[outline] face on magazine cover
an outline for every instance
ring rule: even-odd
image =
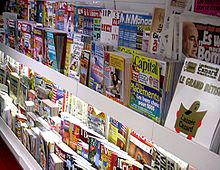
[[[182,51],[183,53],[186,57],[190,57],[197,58],[198,42],[198,32],[195,26],[192,22],[184,22],[183,25],[183,40],[182,45],[183,43],[183,47]]]

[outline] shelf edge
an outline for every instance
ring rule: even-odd
[[[42,170],[42,169],[35,159],[33,157],[27,150],[15,135],[11,130],[6,124],[2,118],[0,116],[0,134],[4,141],[12,152],[15,157],[23,169],[38,170]]]
[[[77,81],[66,76],[60,73],[37,61],[11,48],[3,44],[0,44],[0,51],[2,51],[7,55],[11,57],[18,62],[25,65],[26,66],[35,72],[48,79],[58,85],[62,88],[71,92],[75,95],[76,95],[77,89]]]

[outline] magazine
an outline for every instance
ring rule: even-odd
[[[100,93],[103,93],[104,91],[104,45],[98,42],[92,42],[92,53],[90,65],[90,70],[89,87],[92,89]]]
[[[148,51],[152,53],[157,54],[159,50],[159,46],[160,40],[161,35],[160,34],[163,28],[164,19],[165,13],[165,9],[161,8],[155,8],[154,11],[153,19],[150,33],[150,38],[149,42]]]
[[[196,14],[188,12],[189,13],[183,13],[180,17],[180,26],[179,47],[179,56],[182,56],[183,61],[185,57],[191,57],[199,59],[208,62],[220,65],[220,22],[219,18],[202,14]]]
[[[67,33],[57,30],[51,29],[47,29],[45,30],[46,46],[45,50],[46,54],[46,65],[53,69],[58,71],[62,73],[64,73],[65,62],[66,50],[67,37]]]
[[[130,67],[131,63],[132,55],[120,52],[109,52],[105,51],[104,64],[104,94],[108,97],[116,101],[125,105],[129,104],[128,103],[129,97],[129,93],[128,93],[130,86],[129,87],[130,77]]]
[[[155,169],[170,169],[177,170],[175,169],[182,170],[188,170],[188,163],[185,162],[168,152],[164,150],[164,149],[160,147],[155,144],[154,143],[153,155],[154,153],[154,158],[151,164],[151,166]]]
[[[133,109],[145,116],[146,116],[152,119],[157,122],[160,122],[161,111],[160,108],[160,64],[157,60],[147,56],[137,55],[139,54],[133,54],[132,59],[131,80],[130,91],[130,95],[129,102],[128,106]]]
[[[212,140],[214,133],[217,134],[215,131],[220,118],[220,113],[218,107],[215,107],[219,104],[220,98],[219,99],[220,74],[220,70],[218,65],[213,64],[191,58],[186,58],[176,89],[170,108],[168,114],[165,124],[165,126],[178,133],[188,138],[188,139],[196,142],[207,148],[211,147]]]
[[[19,20],[17,21],[18,37],[18,49],[19,51],[27,56],[32,58],[33,57],[34,41],[34,22],[27,21],[23,20]]]
[[[106,114],[98,110],[91,105],[88,105],[88,127],[92,129],[101,135],[107,137],[108,122],[108,118]]]
[[[152,16],[147,14],[143,14],[128,12],[122,12],[120,15],[119,34],[119,42],[118,46],[123,46],[135,49],[146,51],[148,50],[148,45],[150,30],[152,22]]]
[[[91,55],[91,51],[87,50],[83,50],[82,53],[81,57],[80,58],[80,66],[79,75],[79,79],[80,83],[85,85],[88,86],[89,76],[89,68]]]
[[[84,6],[76,5],[75,8],[75,26],[74,30],[79,33],[84,33],[82,34],[88,35],[93,37],[92,39],[96,41],[100,39],[100,33],[101,29],[100,25],[101,17],[101,7],[99,6]]]
[[[160,49],[159,53],[163,56],[165,56],[169,58],[172,58],[172,54],[169,52],[167,55],[167,50],[172,49],[173,35],[173,29],[174,25],[172,22],[171,15],[174,14],[178,14],[178,15],[184,12],[184,11],[188,11],[191,8],[192,4],[192,0],[167,0],[166,3],[165,17],[164,20],[163,29],[161,33],[161,41],[159,49]]]
[[[153,144],[147,139],[143,136],[139,135],[139,134],[132,130],[130,136],[129,143],[128,154],[132,157],[137,161],[143,164],[151,165],[152,158],[152,154],[151,153],[153,148]]]
[[[42,62],[40,63],[46,64],[47,60],[46,62],[45,46],[44,37],[45,39],[45,30],[44,28],[35,26],[34,29],[34,53],[33,58],[37,61]]]
[[[109,124],[108,141],[114,144],[120,148],[121,150],[126,151],[127,147],[128,143],[127,145],[128,132],[128,128],[124,125],[111,117],[110,116]]]
[[[5,44],[10,47],[14,49],[17,49],[17,23],[16,25],[17,19],[17,14],[13,13],[5,12],[3,12],[4,25],[5,33]]]
[[[112,45],[116,47],[118,46],[118,41],[119,27],[120,15],[120,11],[108,9],[102,9],[101,22],[101,33],[100,42],[107,44]]]
[[[193,6],[192,8],[194,12],[201,13],[209,15],[211,15],[220,17],[220,12],[219,7],[220,9],[220,4],[219,0],[205,1],[197,0],[193,0]]]
[[[168,30],[170,25],[171,26],[169,20],[170,22],[170,16],[173,14],[180,14],[184,12],[184,11],[188,11],[190,9],[192,2],[192,0],[170,0],[166,1],[166,10],[165,17],[164,21],[165,21],[163,30]]]

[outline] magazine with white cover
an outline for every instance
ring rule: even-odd
[[[173,33],[173,28],[172,31],[164,30],[161,32],[161,35],[159,47],[159,51],[158,53],[162,56],[164,57],[167,56],[170,58],[169,56],[171,56],[168,54],[172,54],[167,51],[168,49],[168,44],[171,44],[167,42],[170,42],[168,38],[170,38],[172,41]],[[171,31],[171,37],[169,34]]]
[[[172,20],[171,18],[172,14],[178,14],[178,15],[184,12],[184,11],[188,11],[191,8],[192,4],[192,0],[167,0],[166,3],[165,17],[164,20],[163,29],[161,33],[161,41],[159,49],[160,49],[160,54],[163,56],[170,56],[170,52],[169,54],[166,54],[167,49],[170,49],[170,47],[169,45],[171,41],[170,42],[170,38],[172,41],[173,28],[174,24],[173,26]],[[170,31],[172,32],[170,35]],[[170,36],[171,34],[171,38]]]
[[[184,59],[184,57],[190,57],[197,58],[204,61],[220,65],[220,20],[218,17],[210,16],[202,14],[197,14],[189,12],[181,14],[180,19],[180,30],[179,43],[179,54],[180,58]]]
[[[219,102],[220,104],[220,66],[202,61],[192,58],[186,58],[181,73],[171,105],[169,109],[166,121],[165,126],[178,133],[197,143],[198,143],[207,148],[210,148],[212,141],[213,135],[217,134],[216,130],[220,117]]]
[[[119,28],[120,14],[121,12],[117,10],[107,9],[102,9],[101,18],[101,29],[100,42],[110,45],[114,45],[112,46],[117,47],[118,45]]]
[[[165,57],[170,58],[176,59],[176,57],[174,57],[174,48],[175,44],[178,44],[178,41],[175,40],[178,39],[174,37],[177,35],[175,31],[177,30],[177,18],[180,15],[176,14],[172,14],[170,17],[170,22],[169,20],[171,26],[169,26],[168,30],[162,31],[161,34],[160,42],[159,47],[159,54]],[[179,28],[178,31],[179,33]]]
[[[185,162],[174,155],[172,154],[160,147],[155,144],[154,145],[154,151],[156,156],[154,161],[152,161],[152,167],[154,167],[156,169],[173,169],[184,170],[188,170],[188,163]]]
[[[164,29],[162,30],[168,30],[169,28],[170,20],[170,16],[173,14],[180,14],[184,12],[184,11],[188,11],[190,9],[192,2],[192,0],[170,0],[166,1],[166,9],[164,23]]]

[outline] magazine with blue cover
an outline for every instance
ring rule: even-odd
[[[120,16],[119,33],[119,43],[118,45],[140,50],[147,51],[148,47],[148,45],[150,30],[152,22],[152,16],[150,15],[134,13],[122,12]]]
[[[104,79],[104,45],[98,42],[92,42],[92,50],[91,65],[91,69],[89,83],[89,87],[98,92],[103,93]]]

